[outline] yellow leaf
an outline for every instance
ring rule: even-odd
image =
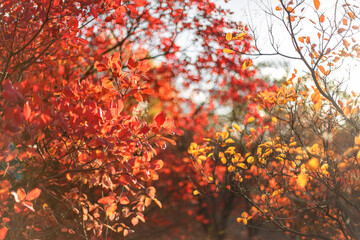
[[[310,159],[307,164],[310,170],[311,169],[313,171],[317,170],[319,167],[319,160],[316,158],[314,157]]]
[[[234,143],[234,140],[230,138],[226,140],[225,143]]]
[[[194,196],[199,195],[199,191],[198,190],[194,190],[193,193],[193,195],[196,195]]]
[[[254,117],[250,117],[249,119],[248,117],[247,123],[250,123],[254,121],[256,119]]]
[[[228,168],[228,171],[231,172],[235,171],[236,168],[234,166],[230,165]]]
[[[247,34],[243,32],[239,34],[233,39],[238,40],[242,40],[246,35]]]
[[[254,162],[254,158],[255,157],[251,156],[247,158],[247,162],[250,164]]]
[[[230,32],[226,34],[226,39],[227,41],[231,41],[232,39],[232,34]]]
[[[358,137],[355,137],[355,145],[360,145],[360,136],[356,136]]]
[[[244,169],[248,169],[246,165],[243,163],[238,163],[237,166]]]
[[[234,128],[239,132],[241,132],[241,129],[239,125],[237,124],[233,124],[233,128]]]
[[[234,51],[228,48],[224,48],[223,51],[225,53],[230,53],[228,54],[234,53]]]
[[[277,118],[275,117],[273,117],[271,118],[273,123],[276,124],[277,122]]]
[[[314,5],[316,10],[318,10],[320,5],[320,1],[318,0],[314,0]]]
[[[244,71],[248,68],[252,66],[252,61],[251,60],[247,60],[243,63],[242,70]]]
[[[298,185],[303,188],[305,187],[308,181],[308,176],[307,174],[302,172],[302,173],[299,174],[297,180]]]

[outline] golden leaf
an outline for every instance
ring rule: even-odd
[[[308,176],[307,174],[302,172],[302,173],[299,174],[297,180],[298,185],[303,188],[305,187],[308,181]]]
[[[231,33],[227,33],[226,35],[226,39],[227,41],[231,41],[232,39],[232,34]]]
[[[234,53],[234,51],[228,48],[224,48],[223,51],[225,53],[230,53],[228,54]]]

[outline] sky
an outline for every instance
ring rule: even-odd
[[[264,46],[262,49],[266,52],[267,49],[271,50],[271,46],[269,42],[268,33],[268,28],[269,18],[263,10],[262,7],[261,2],[265,2],[258,0],[231,0],[227,3],[221,3],[222,7],[230,9],[234,12],[233,19],[253,26],[259,34],[259,46]],[[345,79],[344,89],[358,93],[360,93],[360,66],[359,61],[347,61],[335,75],[336,79]],[[296,55],[296,53],[287,34],[279,23],[274,22],[274,32],[275,40],[281,47],[282,52],[292,55]],[[279,56],[277,57],[272,56],[270,57],[263,56],[253,59],[255,63],[272,62],[277,63],[286,61],[290,64],[291,68],[297,68],[299,72],[305,71],[305,68],[302,62],[298,60],[289,60]],[[319,11],[324,12],[334,11],[334,0],[322,0]],[[285,71],[278,67],[264,69],[263,74],[269,74],[276,78],[284,75]],[[303,26],[305,32],[314,32],[315,30],[311,24]],[[278,0],[266,0],[267,5],[271,2],[273,4],[277,4]],[[310,6],[304,10],[310,14],[312,12],[312,6]],[[360,36],[358,35],[355,37],[360,40]],[[277,5],[273,5],[274,9]],[[313,2],[310,0],[309,3]]]

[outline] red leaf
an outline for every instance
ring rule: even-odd
[[[149,88],[141,90],[142,94],[145,94],[150,95],[154,93],[154,90]]]
[[[176,135],[181,136],[185,135],[184,134],[183,130],[179,129],[173,129],[173,131]]]
[[[139,93],[134,93],[134,95],[133,95],[135,99],[139,102],[143,102],[143,99],[141,94]]]
[[[80,44],[85,45],[89,43],[87,40],[82,38],[79,38],[77,39]]]
[[[115,201],[115,197],[113,196],[106,196],[108,197],[104,197],[98,200],[98,203],[103,204],[110,204],[114,202]]]
[[[95,19],[98,18],[98,15],[95,9],[94,8],[90,8],[90,12],[91,14]]]
[[[146,5],[147,1],[145,0],[134,0],[135,4],[139,7],[142,7]]]
[[[0,240],[6,239],[5,238],[7,234],[7,230],[8,230],[5,226],[1,228],[0,229]]]
[[[124,107],[124,106],[123,102],[120,98],[117,103],[117,112],[119,115],[122,111]]]
[[[163,125],[165,121],[166,116],[164,112],[163,111],[161,112],[160,113],[156,115],[155,120],[157,124],[159,127]]]
[[[131,70],[132,69],[136,68],[138,65],[137,61],[136,63],[131,57],[128,61],[127,67]]]
[[[29,120],[29,119],[31,115],[31,109],[28,102],[26,102],[24,106],[23,112],[23,116],[26,121]]]
[[[102,72],[107,70],[108,69],[106,65],[102,63],[98,62],[96,62],[95,65],[94,65],[98,72]]]
[[[31,201],[39,197],[41,193],[41,190],[38,188],[36,188],[34,189],[27,194],[25,200],[30,201]]]
[[[19,213],[22,212],[23,208],[23,206],[19,203],[15,203],[14,207],[15,213]]]

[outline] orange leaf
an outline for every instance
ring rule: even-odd
[[[34,189],[27,194],[25,200],[30,201],[31,201],[39,197],[41,193],[41,190],[38,188],[36,188]]]
[[[26,195],[26,193],[24,189],[23,188],[19,188],[16,193],[19,201],[23,201],[25,199]]]
[[[115,201],[115,197],[113,196],[106,196],[108,197],[104,197],[98,200],[98,203],[103,204],[110,204],[114,202]]]
[[[133,217],[131,220],[132,225],[135,226],[139,223],[139,219],[137,217]]]
[[[321,65],[320,64],[319,69],[321,72],[322,73],[325,75],[326,75],[326,72],[323,66]]]
[[[278,6],[274,9],[277,11],[279,11],[283,9],[279,6]]]
[[[232,39],[232,34],[230,32],[226,34],[226,39],[227,41],[231,41]]]
[[[148,187],[146,190],[146,194],[152,199],[154,199],[156,194],[156,189],[152,186]]]
[[[120,201],[120,204],[126,205],[130,203],[130,200],[125,196],[123,196],[121,197],[119,203]]]
[[[156,160],[151,163],[152,167],[153,165],[154,170],[158,170],[162,168],[164,164],[164,163],[163,161],[159,159],[160,160]]]
[[[111,216],[114,214],[117,209],[117,204],[115,203],[113,203],[111,204],[106,207],[105,208],[106,215],[110,217]]]
[[[348,23],[348,21],[345,17],[343,20],[343,25],[347,25]]]
[[[101,79],[102,83],[102,86],[106,89],[112,89],[114,88],[113,84],[111,80],[105,77]]]
[[[320,5],[320,1],[318,0],[314,0],[314,5],[316,10],[318,10]]]
[[[29,119],[31,115],[31,109],[28,102],[27,101],[24,105],[23,114],[23,116],[26,121],[29,120]]]
[[[355,15],[351,12],[348,12],[348,16],[352,19],[355,19]]]
[[[319,20],[321,23],[325,21],[325,16],[323,15],[321,15],[319,19]]]
[[[156,202],[155,203],[160,207],[158,208],[162,208],[162,204],[159,200],[155,198],[155,199],[152,200]]]
[[[0,228],[0,240],[4,240],[7,234],[7,230],[9,230],[4,226]]]
[[[142,7],[146,5],[147,1],[145,0],[134,0],[135,4],[139,7]]]
[[[358,137],[355,137],[355,143],[356,145],[360,145],[360,136],[356,136]]]

